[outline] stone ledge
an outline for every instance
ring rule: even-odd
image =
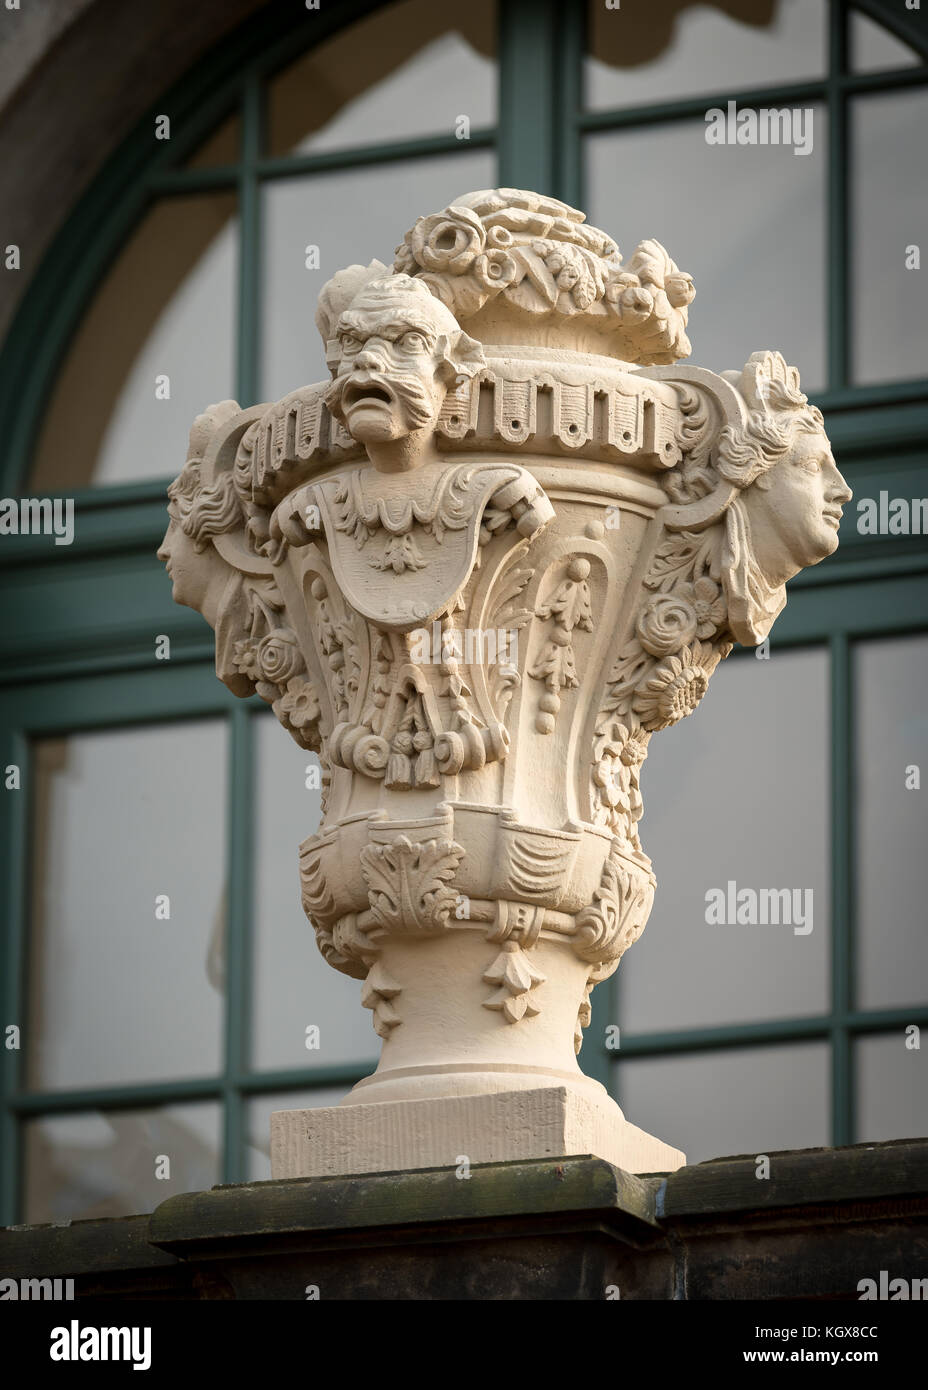
[[[714,1160],[667,1175],[635,1176],[591,1156],[471,1166],[471,1179],[458,1179],[450,1168],[239,1184],[168,1198],[149,1216],[0,1230],[0,1277],[75,1278],[77,1298],[305,1299],[308,1284],[329,1299],[594,1300],[618,1286],[623,1299],[671,1300],[820,1298],[857,1299],[858,1280],[884,1271],[910,1279],[928,1278],[928,1140],[771,1154],[771,1178],[756,1179],[753,1155]]]
[[[151,1243],[149,1236],[150,1217],[146,1214],[126,1217],[81,1220],[45,1225],[23,1225],[0,1229],[0,1275],[4,1278],[74,1278],[82,1287],[81,1291],[107,1287],[115,1277],[122,1292],[153,1292],[161,1288],[177,1290],[190,1283],[191,1271],[185,1269],[182,1261]]]
[[[746,1155],[717,1159],[685,1167],[668,1176],[657,1193],[656,1214],[665,1221],[802,1206],[876,1201],[894,1197],[928,1197],[928,1139],[908,1139],[899,1141],[770,1153],[770,1178],[760,1181],[756,1176],[756,1156]]]
[[[179,1195],[162,1203],[151,1216],[150,1241],[166,1250],[186,1255],[219,1252],[223,1246],[265,1240],[270,1235],[285,1238],[388,1228],[393,1232],[418,1227],[455,1227],[464,1222],[595,1215],[636,1237],[659,1230],[654,1213],[656,1187],[598,1158],[586,1157],[472,1165],[470,1179],[459,1178],[447,1167],[406,1172],[285,1180],[214,1188],[209,1192]]]

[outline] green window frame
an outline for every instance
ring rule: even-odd
[[[213,191],[237,193],[240,233],[237,297],[236,395],[245,404],[257,399],[260,313],[261,188],[275,179],[486,148],[497,150],[499,184],[536,188],[583,207],[582,140],[593,131],[636,128],[701,116],[709,105],[824,102],[829,115],[827,339],[828,387],[818,396],[840,464],[858,496],[886,487],[920,492],[922,441],[928,428],[928,381],[854,387],[849,378],[851,239],[849,216],[850,100],[859,94],[928,86],[928,33],[920,16],[886,0],[855,0],[854,7],[910,44],[923,58],[920,66],[855,75],[847,59],[851,0],[829,0],[829,68],[821,80],[742,91],[728,89],[659,105],[586,112],[581,98],[586,6],[551,0],[498,0],[499,126],[477,129],[462,143],[452,133],[307,156],[268,157],[264,145],[264,96],[267,79],[312,44],[380,7],[376,0],[334,0],[318,13],[271,6],[224,41],[158,104],[172,115],[173,140],[152,146],[152,111],[131,134],[80,201],[32,281],[0,357],[0,435],[4,440],[2,495],[23,496],[42,410],[75,328],[113,257],[156,197]],[[31,741],[48,734],[217,715],[229,721],[231,759],[226,834],[229,867],[228,966],[223,1069],[200,1079],[54,1093],[24,1090],[21,1052],[4,1050],[0,1067],[0,1224],[17,1220],[21,1209],[23,1124],[35,1116],[152,1106],[190,1099],[222,1102],[222,1181],[245,1179],[245,1104],[257,1094],[354,1083],[375,1065],[355,1065],[256,1072],[249,1068],[254,744],[260,701],[237,702],[214,677],[211,637],[198,615],[176,608],[154,554],[165,525],[165,479],[72,492],[81,523],[66,557],[50,558],[43,538],[23,537],[0,549],[0,588],[15,669],[0,675],[0,757],[24,768],[23,791],[0,798],[0,880],[6,884],[2,954],[2,1021],[25,1024]],[[914,1023],[928,1024],[928,1007],[862,1011],[854,1003],[853,643],[928,629],[928,539],[861,540],[848,536],[836,557],[790,584],[791,601],[776,628],[777,648],[822,643],[830,653],[832,947],[830,1008],[819,1016],[622,1037],[621,1059],[814,1040],[827,1041],[831,1056],[833,1144],[854,1139],[854,1040]],[[581,1058],[584,1070],[614,1088],[617,1055],[605,1047],[605,1027],[618,1017],[613,980],[593,993],[593,1018]],[[181,168],[217,124],[235,112],[242,118],[239,158],[233,165]],[[152,680],[153,637],[170,634],[173,661]]]

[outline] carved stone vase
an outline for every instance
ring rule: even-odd
[[[521,190],[472,192],[412,226],[392,265],[349,266],[322,289],[317,316],[332,377],[267,406],[214,405],[194,423],[186,466],[170,489],[170,524],[162,548],[178,601],[199,609],[215,629],[217,673],[237,696],[260,695],[299,744],[320,756],[324,821],[298,848],[302,901],[328,964],[362,981],[361,998],[383,1043],[380,1066],[337,1107],[272,1117],[273,1176],[357,1172],[591,1152],[636,1172],[674,1169],[685,1156],[634,1126],[577,1062],[593,986],[612,974],[647,922],[657,882],[639,839],[640,770],[652,736],[692,712],[733,642],[760,643],[785,603],[785,580],[835,550],[842,505],[851,496],[833,461],[822,420],[779,353],[756,352],[742,370],[720,374],[675,364],[690,352],[685,330],[694,285],[656,241],[641,242],[624,269],[618,246],[568,205]]]

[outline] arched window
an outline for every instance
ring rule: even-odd
[[[920,14],[877,0],[600,1],[482,0],[456,7],[401,1],[261,10],[158,102],[74,210],[29,287],[0,361],[4,496],[74,499],[74,543],[57,549],[47,536],[4,537],[0,551],[8,671],[0,690],[3,768],[20,768],[21,790],[1,799],[0,877],[6,885],[3,1017],[21,1028],[21,1045],[3,1052],[3,1168],[0,1220],[50,1220],[147,1210],[171,1192],[267,1175],[268,1116],[273,1109],[331,1103],[373,1066],[377,1048],[354,982],[332,972],[318,956],[297,895],[296,849],[320,818],[311,765],[263,707],[235,701],[213,675],[212,636],[199,616],[176,606],[155,552],[165,524],[165,484],[180,468],[192,417],[213,399],[269,400],[326,373],[312,313],[324,279],[350,261],[389,260],[412,220],[468,190],[502,184],[538,189],[580,206],[624,248],[655,235],[697,282],[690,326],[695,362],[721,371],[763,347],[782,348],[823,410],[840,464],[859,499],[920,499],[928,402],[927,299],[918,265],[926,168],[928,34]],[[913,506],[907,533],[862,531],[852,503],[837,556],[796,580],[765,660],[745,651],[719,670],[707,705],[656,744],[645,768],[645,836],[661,885],[648,930],[595,1001],[580,1064],[612,1086],[632,1119],[700,1159],[718,1154],[898,1137],[926,1130],[928,1081],[910,1030],[928,1024],[924,802],[911,769],[928,766],[928,549]],[[812,895],[806,930],[707,923],[705,893],[735,880]],[[707,142],[707,111],[795,111],[794,143],[768,149]]]

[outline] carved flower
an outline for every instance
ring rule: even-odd
[[[696,615],[697,623],[696,636],[702,639],[712,636],[727,619],[727,608],[718,586],[710,577],[703,575],[693,583],[681,585],[677,594],[691,603]]]
[[[260,678],[260,673],[257,665],[256,654],[257,644],[254,639],[249,638],[236,641],[233,650],[233,667],[253,681],[257,682]]]
[[[605,298],[612,311],[626,323],[630,325],[643,322],[652,315],[654,308],[653,296],[637,282],[637,277],[623,275],[614,280],[606,287]]]
[[[261,679],[275,685],[283,685],[301,669],[303,662],[295,634],[288,629],[279,629],[259,639],[255,655],[255,660]]]
[[[593,784],[597,789],[600,803],[616,815],[609,821],[618,832],[623,819],[622,833],[630,836],[643,811],[639,787],[640,766],[647,754],[648,736],[640,729],[630,734],[626,725],[614,721],[594,745]]]
[[[619,760],[627,768],[639,768],[647,756],[648,748],[648,737],[640,728],[631,733],[625,724],[613,721],[604,735],[598,739],[594,745],[594,757],[611,766],[614,760]],[[598,786],[604,786],[603,782],[594,775],[594,780]],[[609,768],[605,767],[605,772],[609,776]]]
[[[288,722],[296,729],[303,729],[306,725],[314,723],[319,719],[321,711],[319,702],[315,689],[309,681],[299,678],[292,678],[288,682],[286,691],[279,703],[280,716],[285,716]]]
[[[425,270],[460,275],[470,269],[476,257],[484,250],[487,235],[480,219],[469,208],[452,206],[440,213],[420,218],[407,236],[406,243],[396,250],[399,258],[407,246],[416,263]]]
[[[483,290],[491,292],[502,290],[512,284],[517,275],[517,266],[513,257],[500,248],[492,248],[486,252],[476,257],[473,263],[472,272],[474,278]]]
[[[637,690],[633,699],[633,708],[640,717],[645,730],[654,731],[668,727],[694,711],[705,694],[715,661],[711,647],[697,642],[658,667],[650,678]]]
[[[675,595],[660,594],[652,597],[639,617],[636,630],[642,646],[649,654],[659,657],[667,656],[690,643],[697,635],[697,615],[691,603],[685,598]]]
[[[620,755],[622,763],[626,766],[632,768],[640,767],[647,755],[648,749],[648,741],[641,731],[630,737],[623,747]]]
[[[592,771],[593,784],[599,789],[601,799],[604,804],[623,813],[629,814],[630,806],[627,789],[623,784],[624,780],[613,756],[607,754],[594,763]]]

